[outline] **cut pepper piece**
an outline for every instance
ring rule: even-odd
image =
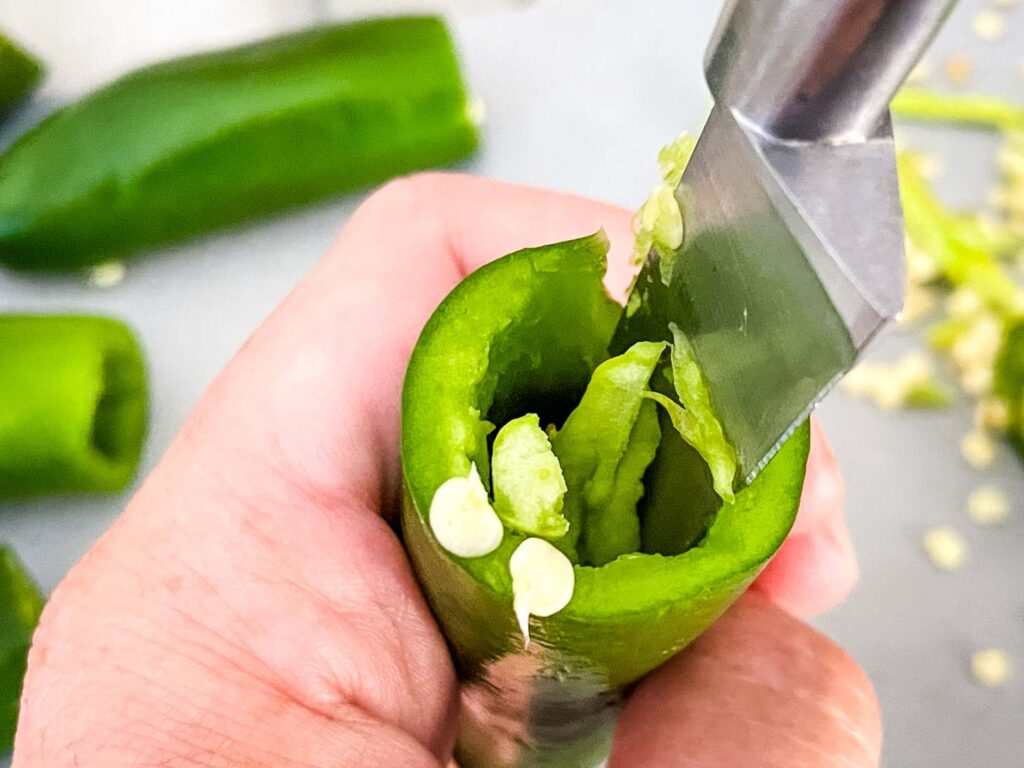
[[[525,413],[538,413],[541,424],[562,423],[579,405],[595,371],[607,358],[606,350],[621,309],[609,299],[602,284],[607,245],[603,237],[595,236],[511,254],[472,273],[444,300],[427,323],[412,353],[403,389],[401,450],[404,485],[402,521],[405,544],[422,587],[452,648],[464,684],[457,760],[464,766],[558,765],[570,767],[595,765],[606,754],[623,690],[699,636],[743,591],[785,539],[796,515],[809,443],[807,426],[799,428],[759,476],[712,516],[699,545],[668,557],[638,548],[600,567],[575,564],[572,599],[552,616],[530,618],[531,646],[527,652],[514,609],[510,559],[526,537],[511,530],[493,553],[475,559],[454,558],[435,541],[426,519],[430,501],[441,482],[487,460],[487,424],[503,424]],[[688,496],[662,494],[658,518],[665,525],[684,517]],[[675,437],[699,470],[708,471],[698,455]],[[576,490],[562,461],[567,480],[566,505]],[[555,435],[556,452],[566,427]]]
[[[0,119],[6,116],[17,107],[35,88],[43,76],[43,68],[37,60],[0,32]]]
[[[122,490],[136,473],[146,428],[147,398],[145,370],[141,350],[132,332],[120,322],[101,317],[0,315],[0,497],[17,497],[48,493],[105,492]]]
[[[17,722],[20,699],[31,639],[44,605],[44,599],[40,591],[11,547],[0,543],[0,753],[11,749]]]
[[[396,17],[314,29],[237,48],[163,63],[132,73],[52,115],[17,141],[0,161],[0,262],[17,269],[52,270],[78,268],[372,184],[403,173],[457,161],[476,149],[478,138],[452,42],[441,19],[430,17]]]

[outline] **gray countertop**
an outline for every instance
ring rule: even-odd
[[[847,511],[862,565],[862,582],[847,604],[814,622],[858,657],[878,688],[886,725],[886,765],[904,768],[1019,768],[1024,761],[1024,469],[1004,446],[994,469],[981,474],[961,462],[958,446],[972,419],[965,399],[947,411],[883,413],[839,393],[820,408],[847,478]],[[717,12],[718,3],[546,0],[528,5],[462,1],[435,4],[425,0],[386,4],[400,9],[454,8],[454,24],[474,89],[487,105],[486,148],[467,168],[474,173],[575,192],[635,208],[655,180],[657,148],[684,128],[698,130],[709,104],[700,73],[701,54]],[[356,196],[151,254],[130,264],[126,281],[102,291],[77,278],[37,279],[0,274],[0,310],[91,310],[122,316],[138,329],[147,350],[152,373],[153,421],[143,469],[152,467],[207,384],[265,315],[315,262],[360,200]],[[51,78],[38,100],[0,133],[0,145],[54,107],[129,67],[164,56],[240,40],[309,23],[319,17],[381,10],[381,3],[271,0],[0,0],[0,23],[51,63]],[[45,499],[0,505],[0,539],[12,541],[42,585],[49,591],[114,518],[130,494],[117,497]],[[938,65],[948,54],[971,51],[978,85],[1024,102],[1024,83],[1014,59],[1024,58],[1024,7],[1008,15],[1008,35],[999,43],[981,44],[970,30],[971,17],[986,5],[979,0],[964,0],[930,58]],[[981,201],[993,169],[991,137],[908,130],[903,136],[942,155],[945,171],[939,187],[953,204]],[[962,531],[971,547],[968,562],[958,574],[935,571],[921,552],[923,531],[947,523]],[[1015,516],[1000,528],[976,529],[966,519],[966,495],[981,482],[997,483],[1014,499]],[[984,690],[972,682],[967,663],[974,648],[1000,646],[1015,658],[1018,674],[1004,689]],[[871,356],[887,359],[921,343],[915,333],[897,329],[879,341]]]

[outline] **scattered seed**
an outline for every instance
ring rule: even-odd
[[[983,486],[972,492],[968,500],[968,515],[971,521],[977,525],[983,526],[994,525],[1004,521],[1010,516],[1010,503],[1005,493],[998,488],[991,486]]]
[[[942,162],[935,154],[920,152],[917,155],[917,167],[922,176],[929,180],[933,180],[937,178],[942,174],[943,168]]]
[[[983,301],[976,291],[968,287],[960,287],[951,292],[944,303],[947,313],[954,317],[970,317],[980,312],[984,306]]]
[[[471,124],[477,127],[481,127],[486,123],[487,113],[486,103],[478,97],[473,97],[468,103],[466,109],[466,115]]]
[[[1005,33],[1005,20],[1002,14],[996,11],[990,10],[986,10],[977,14],[974,19],[972,24],[974,32],[979,39],[985,41],[993,41],[1002,37]]]
[[[1007,402],[1001,398],[995,397],[988,397],[981,400],[976,404],[974,415],[974,426],[1003,431],[1008,428],[1010,419],[1010,411]]]
[[[913,323],[930,313],[935,305],[935,295],[927,288],[909,280],[905,292],[903,309],[899,317],[899,322],[904,325]]]
[[[969,81],[971,77],[973,66],[971,59],[965,55],[958,55],[947,60],[945,68],[946,79],[953,85],[958,86],[965,86]]]
[[[990,392],[993,384],[994,374],[992,369],[982,366],[973,366],[963,372],[960,378],[960,383],[963,390],[968,394],[974,397],[982,397]]]
[[[911,85],[923,85],[929,80],[931,73],[931,66],[927,61],[921,60],[915,65],[906,78],[906,84]]]
[[[117,286],[125,280],[127,270],[124,262],[118,261],[111,261],[96,265],[88,269],[86,278],[89,285],[98,288],[109,288]]]
[[[997,687],[1003,685],[1012,676],[1013,666],[1011,660],[1004,650],[994,648],[990,648],[977,651],[971,656],[971,671],[976,681],[986,687]]]
[[[991,466],[995,458],[995,444],[987,432],[981,429],[975,429],[965,435],[961,443],[961,455],[971,466],[977,469],[983,469]]]
[[[964,539],[956,530],[949,526],[942,526],[928,530],[925,534],[923,542],[924,549],[934,566],[944,571],[954,571],[961,567],[967,555],[967,545]]]

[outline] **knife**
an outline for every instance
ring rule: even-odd
[[[903,227],[888,103],[954,6],[956,0],[728,0],[705,57],[705,76],[716,102],[674,196],[684,213],[685,241],[674,253],[649,252],[609,348],[616,355],[638,340],[672,340],[672,324],[687,336],[712,393],[713,407],[738,458],[737,484],[748,484],[841,376],[876,333],[902,309],[904,282]]]

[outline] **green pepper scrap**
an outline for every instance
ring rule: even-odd
[[[891,109],[896,116],[913,120],[978,127],[985,129],[1005,131],[1024,128],[1024,108],[1000,98],[986,95],[940,93],[918,89],[904,89],[892,100]]]
[[[1006,333],[1005,338],[996,362],[993,388],[996,395],[1002,398],[1008,406],[1009,422],[1007,426],[1012,430],[1018,449],[1024,454],[1024,319],[1010,326]]]
[[[77,268],[365,186],[405,172],[450,163],[468,156],[477,146],[478,136],[450,36],[441,20],[430,17],[399,17],[310,30],[233,49],[166,62],[132,73],[52,115],[16,142],[0,159],[0,262],[16,269],[53,270]]]
[[[42,78],[43,68],[37,60],[4,35],[0,33],[0,118],[5,117],[33,91]]]
[[[29,496],[43,493],[106,492],[122,490],[136,473],[146,427],[147,392],[144,364],[139,345],[131,331],[119,321],[100,317],[0,315],[0,498]]]
[[[43,609],[44,599],[40,591],[11,547],[0,543],[0,752],[9,750],[13,744],[22,687],[32,635]]]
[[[1024,288],[1006,266],[1007,259],[1024,256],[1024,108],[992,96],[931,93],[919,90],[904,90],[893,103],[894,112],[903,118],[999,132],[1005,141],[999,155],[1003,173],[1002,184],[993,196],[1003,215],[999,218],[964,215],[948,210],[931,191],[922,171],[922,157],[903,151],[898,160],[906,229],[912,249],[933,262],[936,276],[953,289],[947,300],[947,316],[929,328],[928,339],[934,348],[950,358],[960,371],[962,384],[969,393],[979,397],[977,429],[1010,430],[1019,446],[1024,446]],[[988,440],[983,430],[969,436],[973,441]]]
[[[488,719],[472,708],[463,713],[458,759],[463,766],[505,766],[492,749],[509,741],[520,765],[589,766],[606,753],[621,690],[699,636],[742,592],[784,540],[797,512],[809,442],[807,425],[798,430],[755,481],[706,516],[702,506],[714,493],[711,473],[698,452],[674,436],[675,444],[663,441],[659,408],[649,394],[673,377],[682,405],[668,399],[688,422],[683,430],[712,461],[726,463],[709,422],[697,415],[704,394],[686,363],[686,345],[644,342],[609,360],[607,347],[622,309],[609,298],[602,283],[608,242],[598,235],[513,253],[472,273],[443,301],[425,327],[411,357],[403,389],[401,453],[405,487],[402,522],[406,545],[421,583],[453,649],[470,698],[485,702],[510,687],[525,692],[521,710]],[[541,467],[550,479],[552,466],[539,426],[552,425],[550,443],[564,476],[563,514],[570,527],[547,546],[528,526],[506,521],[502,542],[486,555],[464,558],[451,555],[433,537],[426,516],[437,489],[452,477],[466,477],[474,465],[491,481],[496,500],[526,480],[506,481],[504,429],[531,433],[521,446],[528,468]],[[527,551],[553,573],[570,568],[574,581],[571,597],[561,610],[521,615],[531,638],[528,650],[516,616],[510,562],[516,552],[516,577],[522,580]],[[681,473],[704,485],[693,496],[666,494],[644,501],[644,475],[652,460],[662,462],[664,446],[678,444],[684,451],[667,454]],[[694,542],[665,556],[655,541]],[[649,517],[657,517],[658,532],[650,538],[646,530]],[[553,491],[538,508],[553,511]],[[568,718],[573,725],[560,731],[551,724]],[[488,445],[494,424],[500,427],[493,449]],[[695,519],[688,509],[694,500],[701,508]],[[506,733],[495,721],[515,721]]]

